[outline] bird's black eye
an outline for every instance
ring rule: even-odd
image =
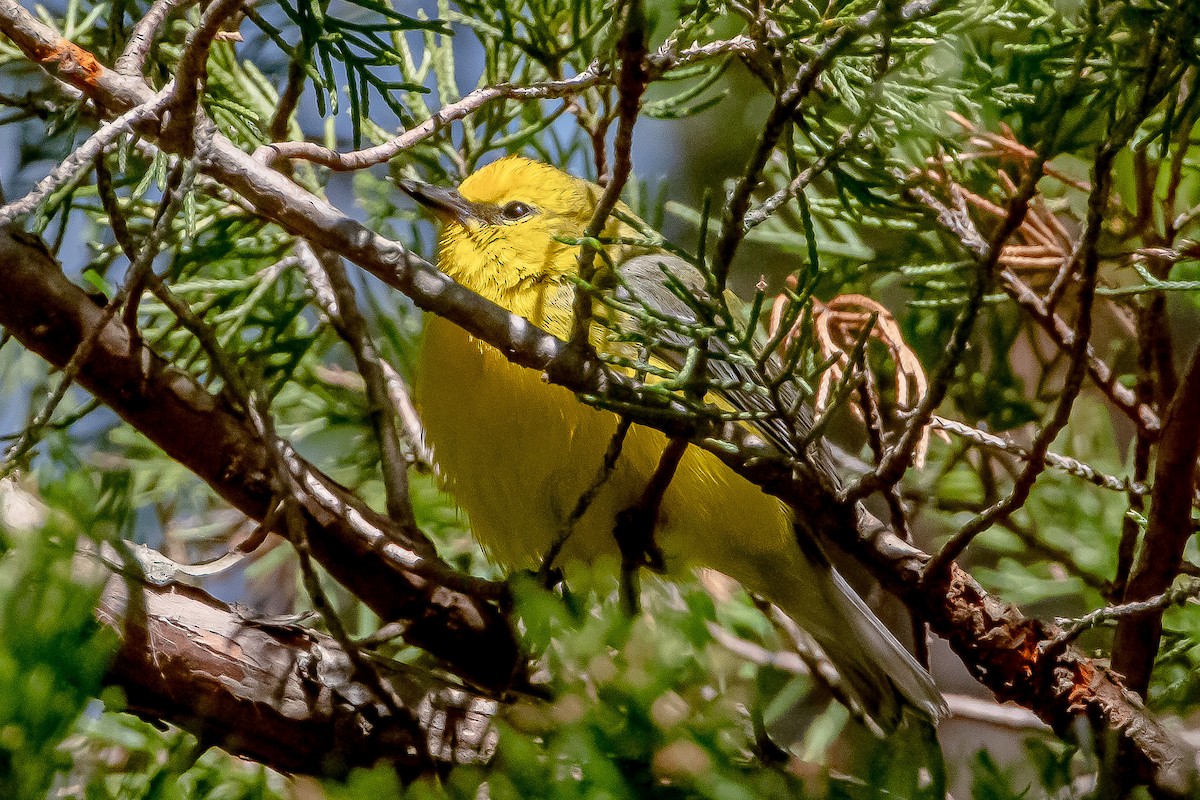
[[[533,208],[525,203],[518,201],[512,201],[505,205],[501,210],[501,214],[504,219],[512,221],[520,220],[533,213]]]

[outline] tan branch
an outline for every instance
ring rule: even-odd
[[[170,722],[234,754],[251,758],[283,772],[339,777],[352,769],[387,760],[407,775],[431,772],[439,762],[461,764],[487,761],[494,752],[497,734],[491,723],[497,702],[469,693],[423,671],[388,660],[373,658],[372,663],[402,714],[389,714],[369,689],[352,678],[347,656],[330,637],[299,626],[248,619],[199,590],[178,584],[154,586],[115,574],[106,584],[97,612],[101,621],[117,630],[122,641],[107,679],[124,689],[129,709],[148,718]]]

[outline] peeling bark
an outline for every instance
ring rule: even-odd
[[[497,733],[491,723],[498,703],[469,693],[426,672],[385,659],[370,659],[403,716],[392,715],[367,686],[354,680],[349,658],[332,638],[304,627],[249,620],[197,589],[181,585],[152,586],[114,575],[106,585],[97,611],[100,620],[118,631],[122,641],[107,679],[124,689],[130,710],[148,718],[170,722],[198,736],[202,742],[260,762],[280,771],[321,776],[342,776],[350,769],[386,761],[412,777],[446,765],[488,761],[495,749]]]

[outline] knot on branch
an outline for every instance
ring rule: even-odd
[[[70,79],[72,83],[94,88],[98,78],[104,74],[104,68],[93,54],[81,48],[64,38],[60,38],[52,45],[37,44],[32,47],[33,55],[38,62]]]

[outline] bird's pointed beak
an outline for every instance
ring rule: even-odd
[[[478,222],[478,216],[475,212],[473,204],[466,200],[456,191],[420,182],[401,179],[398,184],[401,189],[446,222],[452,221],[467,226]]]

